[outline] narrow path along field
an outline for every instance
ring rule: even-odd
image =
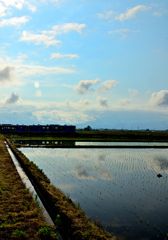
[[[50,226],[46,224],[43,219],[41,211],[38,206],[37,202],[33,199],[29,191],[25,186],[21,180],[9,154],[5,145],[4,141],[3,136],[0,135],[0,240],[7,239],[42,239],[43,232],[48,232],[48,235],[50,235],[50,239],[57,239],[56,234],[52,231]]]

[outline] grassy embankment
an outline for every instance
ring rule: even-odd
[[[77,206],[57,188],[50,184],[47,178],[43,172],[32,162],[31,162],[19,151],[15,148],[14,144],[10,144],[12,148],[22,160],[26,166],[36,178],[37,180],[41,185],[49,194],[51,198],[55,205],[56,210],[57,208],[57,213],[60,215],[61,223],[58,227],[67,232],[65,233],[71,238],[69,239],[78,240],[87,239],[91,240],[92,239],[100,240],[117,239],[111,235],[107,233],[102,229],[98,227],[96,223],[92,223],[87,217],[82,210],[80,206]]]
[[[4,143],[3,135],[0,135],[0,240],[7,239],[33,239],[31,240],[38,239],[42,239],[46,232],[50,239],[55,239],[57,238],[53,231],[50,235],[51,227],[46,224],[42,216],[42,213],[38,206],[38,202],[34,200],[28,190],[25,186],[20,178],[11,158]]]
[[[62,140],[83,141],[102,141],[107,142],[105,141],[112,142],[168,142],[168,132],[158,131],[95,131],[91,130],[93,131],[77,131],[73,134],[69,133],[68,134],[64,133],[50,134],[13,134],[8,134],[11,140],[18,140],[16,139],[23,140]]]

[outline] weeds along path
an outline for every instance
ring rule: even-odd
[[[38,231],[47,226],[43,219],[42,214],[35,201],[21,180],[10,156],[5,145],[4,140],[2,135],[0,135],[0,239],[33,239],[31,240],[37,239],[41,239]]]

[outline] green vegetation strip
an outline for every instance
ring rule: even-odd
[[[0,193],[0,239],[44,239],[47,229],[47,239],[57,239],[57,234],[55,230],[50,226],[46,224],[43,218],[41,210],[39,208],[38,202],[34,200],[28,190],[23,183],[20,178],[12,160],[9,154],[5,145],[3,136],[0,135]]]
[[[60,141],[64,140],[69,141],[89,141],[120,142],[168,142],[168,131],[121,131],[123,130],[117,131],[97,131],[91,130],[93,131],[76,131],[76,133],[67,133],[47,134],[43,133],[43,134],[38,133],[34,134],[26,134],[10,133],[4,135],[6,135],[12,140],[22,139],[23,140],[51,140],[55,141],[60,140]]]
[[[55,213],[55,217],[54,222],[59,226],[58,231],[65,232],[69,239],[77,240],[82,239],[87,239],[91,240],[92,239],[101,240],[116,239],[112,234],[108,234],[107,232],[96,225],[96,223],[92,223],[87,217],[79,206],[77,206],[66,196],[58,189],[48,182],[50,181],[43,172],[43,171],[38,168],[35,164],[25,157],[14,145],[15,144],[10,144],[11,148],[16,155],[23,163],[30,172],[36,181],[46,193],[45,195],[48,195],[50,204],[54,204],[53,212]]]

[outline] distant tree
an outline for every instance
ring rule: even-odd
[[[84,130],[89,131],[93,129],[88,125],[85,129],[84,127]]]

